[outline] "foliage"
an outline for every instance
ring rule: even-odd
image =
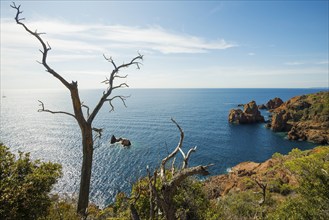
[[[203,184],[198,180],[190,177],[183,181],[181,185],[177,189],[176,193],[174,196],[174,201],[176,209],[177,210],[176,215],[178,219],[205,219],[206,215],[208,211],[210,202],[206,196],[203,189]],[[138,195],[138,200],[136,201],[135,206],[139,214],[141,219],[150,219],[150,193],[148,183],[148,178],[144,178],[133,186],[132,193],[133,197]],[[164,218],[162,211],[160,208],[156,214],[158,219]],[[161,184],[159,179],[156,184],[156,190],[158,191],[162,190],[160,188]],[[170,178],[169,174],[167,178]]]
[[[280,206],[274,216],[279,218],[300,219],[329,219],[329,147],[322,147],[320,148],[315,148],[312,154],[304,155],[310,151],[303,152],[298,150],[296,150],[288,155],[294,155],[291,160],[286,161],[285,165],[289,168],[290,171],[296,174],[299,180],[299,186],[297,189],[298,194],[297,196],[287,200]]]
[[[29,153],[19,152],[17,160],[14,154],[11,153],[7,147],[0,143],[0,215],[4,219],[36,219],[39,217],[47,215],[51,202],[49,195],[48,195],[56,181],[61,175],[61,165],[59,164],[48,162],[41,162],[40,160],[32,161]]]
[[[80,218],[76,212],[76,202],[69,198],[59,198],[58,194],[51,197],[52,202],[50,207],[48,215],[40,219],[45,220],[53,220],[57,219],[64,220],[80,220]]]
[[[202,187],[202,183],[196,179],[190,178],[185,181],[178,187],[176,195],[174,197],[174,201],[176,205],[177,209],[177,216],[179,216],[181,220],[182,219],[205,219],[204,215],[209,205],[209,201],[206,196],[204,192]]]
[[[210,200],[204,192],[203,182],[191,177],[183,181],[176,191],[173,201],[175,205],[177,219],[261,219],[329,219],[329,147],[318,147],[311,150],[303,151],[296,149],[292,150],[288,155],[274,154],[271,159],[276,161],[275,169],[285,169],[298,180],[298,185],[292,185],[288,182],[282,182],[281,176],[275,176],[271,179],[267,180],[268,186],[265,203],[261,203],[262,197],[261,191],[255,182],[251,177],[244,177],[243,182],[245,190],[232,192],[215,200]],[[71,198],[61,198],[57,196],[48,197],[48,194],[52,186],[60,175],[60,164],[44,163],[37,161],[31,161],[28,153],[24,154],[20,152],[17,160],[11,152],[5,146],[1,145],[0,152],[1,159],[0,212],[2,219],[37,219],[50,220],[54,219],[73,220],[80,219],[76,212],[76,201]],[[141,219],[150,219],[150,201],[149,178],[145,177],[134,184],[132,188],[131,197],[121,192],[117,194],[115,202],[102,209],[92,204],[88,207],[88,219],[102,220],[115,219],[130,219],[131,211],[131,204],[135,207]],[[155,207],[155,219],[166,219],[160,207]],[[161,180],[156,181],[156,190],[161,190]],[[167,178],[171,179],[171,173],[167,172]]]

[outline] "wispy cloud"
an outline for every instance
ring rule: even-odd
[[[60,50],[71,51],[81,50],[96,51],[104,50],[104,48],[122,48],[138,50],[149,50],[165,54],[182,53],[205,53],[211,50],[222,50],[237,46],[237,44],[229,42],[223,39],[207,39],[197,36],[174,32],[165,29],[159,26],[143,27],[135,27],[119,25],[87,24],[73,24],[62,21],[45,21],[41,22],[27,22],[28,26],[33,30],[37,27],[39,31],[50,33],[43,37],[52,45],[56,45],[56,49]],[[5,36],[9,44],[16,45],[21,41],[20,37],[23,30],[13,24],[13,22],[3,18],[1,22],[2,28],[1,35]]]
[[[295,62],[287,62],[283,64],[293,66],[303,65],[305,63],[301,62],[293,61]]]
[[[299,61],[287,62],[283,64],[293,66],[306,65],[328,65],[329,63],[327,60],[322,60],[318,61],[305,61],[301,62]]]
[[[315,62],[315,64],[320,65],[328,65],[329,63],[329,61],[327,60],[325,61],[319,61]]]
[[[250,53],[249,51],[248,56],[252,56],[257,55],[255,53],[251,52]]]

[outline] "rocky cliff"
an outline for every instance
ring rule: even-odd
[[[298,184],[298,175],[289,170],[287,165],[292,163],[293,161],[302,160],[307,157],[311,157],[313,155],[323,155],[323,163],[328,163],[329,147],[327,146],[323,146],[321,147],[317,147],[311,150],[304,151],[294,150],[288,155],[283,155],[276,153],[269,159],[262,163],[250,162],[243,162],[231,168],[230,172],[226,174],[210,177],[204,183],[204,188],[209,199],[217,199],[221,197],[224,197],[230,193],[242,192],[247,190],[258,191],[260,190],[260,185],[265,186],[268,191],[272,193],[277,193],[284,196],[290,194]]]
[[[329,92],[321,92],[313,94],[298,96],[294,97],[280,105],[280,106],[274,109],[270,110],[272,114],[272,121],[266,126],[271,128],[274,132],[288,132],[288,138],[292,140],[301,140],[308,141],[321,144],[329,144]]]

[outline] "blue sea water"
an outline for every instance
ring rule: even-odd
[[[185,152],[193,146],[197,146],[197,151],[191,156],[190,165],[198,165],[215,164],[209,169],[212,175],[225,173],[229,168],[243,161],[250,161],[261,162],[271,157],[272,153],[279,152],[285,154],[294,148],[307,149],[314,148],[315,144],[304,142],[295,142],[287,140],[284,133],[275,133],[265,128],[264,124],[242,125],[235,125],[228,123],[228,113],[231,108],[237,108],[238,104],[255,100],[259,105],[275,97],[279,97],[285,101],[294,96],[317,92],[321,89],[126,89],[119,92],[124,95],[130,95],[126,102],[127,108],[119,101],[115,103],[115,112],[109,112],[110,106],[105,104],[94,122],[94,127],[103,128],[104,132],[101,140],[97,141],[94,157],[92,180],[91,200],[101,206],[110,202],[119,191],[129,192],[134,181],[146,174],[146,165],[153,169],[157,168],[162,158],[175,148],[179,140],[179,133],[176,126],[171,122],[170,118],[174,118],[178,122],[185,132],[185,140],[183,146]],[[74,194],[78,193],[79,176],[82,155],[80,130],[75,120],[70,116],[58,114],[38,113],[38,100],[42,100],[48,109],[72,112],[69,92],[60,90],[23,90],[19,91],[6,91],[2,95],[7,96],[1,98],[1,117],[0,140],[14,152],[20,151],[31,152],[32,158],[58,162],[63,165],[63,176],[55,187],[56,192],[66,194]],[[81,90],[81,100],[92,109],[102,94],[102,90]],[[132,141],[132,147],[124,148],[119,145],[111,145],[109,141],[112,134],[118,137],[126,137]],[[268,117],[267,111],[262,111],[263,116]]]

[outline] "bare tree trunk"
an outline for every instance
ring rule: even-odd
[[[82,131],[83,158],[82,162],[80,182],[79,196],[78,201],[77,212],[81,215],[85,215],[89,200],[89,196],[91,177],[92,168],[93,152],[93,141],[92,130],[91,126],[87,124],[83,130]]]
[[[92,125],[86,121],[82,110],[82,106],[79,95],[77,85],[76,83],[72,83],[73,85],[70,90],[72,102],[74,113],[80,128],[82,137],[82,149],[83,155],[81,168],[80,183],[78,202],[77,207],[77,212],[81,215],[85,217],[89,201],[89,197],[91,177],[92,170],[93,152],[94,148],[93,147],[93,132]]]

